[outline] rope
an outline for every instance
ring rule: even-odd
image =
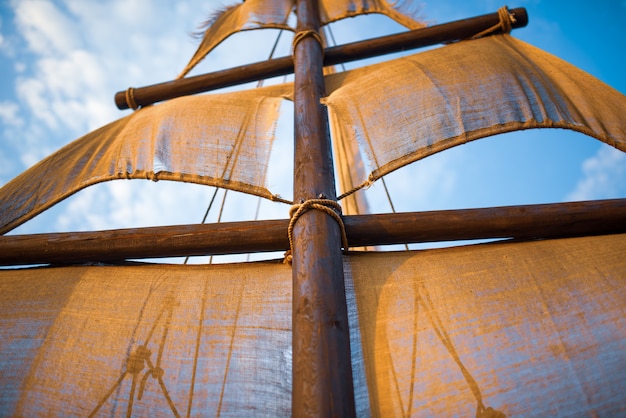
[[[509,12],[507,7],[504,6],[498,9],[499,23],[473,36],[471,39],[477,39],[496,32],[501,29],[502,33],[510,33],[512,29],[512,23],[516,22],[514,15]]]
[[[130,109],[137,110],[139,107],[135,100],[134,91],[136,90],[132,87],[130,87],[126,90],[125,95],[126,101]]]
[[[340,227],[342,246],[344,250],[348,250],[348,242],[344,224],[341,215],[341,207],[338,202],[320,197],[321,198],[307,200],[300,204],[293,205],[290,209],[290,222],[288,228],[288,233],[290,248],[285,254],[284,263],[291,263],[292,259],[293,243],[293,230],[297,221],[301,215],[312,209],[323,211],[335,219]]]
[[[361,184],[348,191],[337,197],[338,201],[343,199],[362,189],[367,189],[377,180],[370,174],[368,178],[368,180]]]
[[[324,54],[324,49],[323,45],[324,45],[322,38],[318,32],[313,30],[307,30],[303,31],[297,32],[294,36],[292,43],[292,56],[295,52],[295,50],[298,43],[307,37],[313,37],[319,44],[322,50],[322,54]]]

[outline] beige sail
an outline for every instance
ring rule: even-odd
[[[291,385],[291,272],[289,267],[275,263],[250,263],[230,266],[195,266],[75,267],[6,271],[0,271],[0,353],[12,361],[2,366],[0,409],[5,416],[206,416],[235,415],[245,411],[257,411],[276,416],[289,416]]]
[[[411,56],[327,77],[328,96],[325,101],[332,116],[343,130],[342,137],[359,144],[368,159],[369,176],[358,181],[364,186],[398,168],[445,149],[477,139],[501,133],[532,128],[566,128],[587,134],[626,152],[626,126],[623,122],[623,111],[626,107],[626,97],[592,76],[550,54],[533,47],[508,35],[498,35],[470,41],[465,41]]]
[[[237,32],[265,28],[283,29],[295,31],[295,27],[289,21],[289,15],[295,7],[295,0],[249,0],[225,9],[206,30],[200,45],[187,65],[177,78],[182,78],[210,53],[217,46],[227,38]],[[322,25],[346,18],[365,14],[376,13],[386,15],[408,28],[413,29],[424,27],[423,23],[417,21],[406,14],[411,8],[406,5],[393,3],[383,0],[322,0],[319,5],[320,11],[320,19]]]
[[[294,6],[294,0],[248,0],[248,1],[226,8],[205,31],[202,41],[190,61],[177,78],[182,78],[207,56],[209,52],[231,35],[240,31],[267,28],[283,29],[292,30],[288,23],[289,16]]]
[[[101,182],[117,179],[140,179],[184,181],[241,191],[274,200],[279,199],[265,188],[265,176],[281,101],[292,91],[291,85],[280,85],[240,92],[185,97],[141,109],[133,114],[94,131],[66,146],[29,169],[0,189],[0,234],[8,231],[83,188]]]
[[[626,349],[626,289],[624,283],[626,235],[615,235],[519,243],[489,244],[426,251],[354,255],[350,259],[350,273],[353,278],[372,416],[473,416],[482,417],[525,416],[617,416],[626,408],[623,393],[626,365],[623,354]]]

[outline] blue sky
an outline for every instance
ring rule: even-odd
[[[5,0],[0,3],[0,177],[0,186],[40,159],[87,132],[129,113],[116,110],[112,94],[129,86],[141,86],[174,79],[194,52],[197,41],[190,36],[215,7],[228,1],[66,0]],[[478,207],[626,197],[626,155],[582,134],[559,130],[535,130],[484,139],[435,155],[389,175],[387,181],[397,211],[409,211]],[[200,222],[214,189],[201,186],[163,182],[115,181],[88,188],[12,232],[21,233],[90,230]],[[521,0],[508,6],[528,8],[530,24],[512,35],[556,55],[590,73],[625,94],[623,46],[626,42],[623,18],[626,12],[626,0],[608,0],[594,3],[538,0]],[[254,32],[231,37],[195,70],[195,74],[266,59],[277,32]],[[429,22],[441,23],[496,11],[503,3],[491,1],[422,1],[420,15]],[[363,17],[332,26],[338,43],[362,39],[400,30],[398,26],[385,17]],[[257,198],[234,198],[230,191],[223,220],[254,219]],[[292,195],[284,170],[292,163],[288,144],[274,151],[282,169],[269,174],[269,184],[284,195]],[[260,218],[288,218],[288,207],[264,201],[260,206]],[[373,212],[390,212],[379,184],[367,191]],[[291,36],[283,36],[281,56],[288,53]],[[208,220],[216,220],[218,210],[214,208]],[[288,125],[282,134],[289,136]]]

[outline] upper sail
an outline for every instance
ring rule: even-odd
[[[218,12],[209,20],[201,43],[190,61],[177,78],[182,78],[202,60],[206,57],[208,53],[228,37],[237,32],[265,28],[295,30],[293,24],[289,22],[290,15],[295,6],[295,0],[249,0],[242,3],[225,8]],[[385,15],[393,19],[407,28],[414,29],[425,26],[411,17],[411,6],[407,2],[397,1],[392,3],[385,0],[321,0],[319,4],[321,25],[323,25],[346,18],[366,14],[376,13]]]
[[[566,128],[585,134],[626,152],[626,125],[623,118],[626,96],[587,73],[548,53],[507,35],[496,35],[479,39],[460,42],[437,49],[327,77],[328,96],[325,100],[334,123],[343,130],[341,137],[358,144],[368,159],[369,177],[352,180],[362,188],[386,174],[407,164],[448,148],[474,140],[502,133],[533,128]]]

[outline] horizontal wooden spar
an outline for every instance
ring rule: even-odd
[[[480,16],[414,30],[401,33],[329,48],[325,50],[324,65],[328,66],[408,50],[466,39],[498,24],[499,20],[497,12]],[[212,73],[190,77],[133,89],[133,96],[137,106],[144,106],[168,99],[199,93],[293,73],[294,66],[292,56],[287,56],[262,62],[254,63]],[[526,26],[528,22],[527,10],[521,7],[509,10],[515,17],[516,22],[512,24],[513,29]],[[126,98],[126,90],[115,93],[115,103],[120,110],[130,108]]]
[[[368,215],[345,216],[344,221],[350,245],[355,247],[394,244],[497,238],[536,239],[619,233],[626,233],[626,199],[582,202],[439,211]],[[0,265],[18,265],[55,263],[110,262],[131,259],[229,254],[286,250],[288,246],[287,232],[288,220],[272,220],[222,223],[202,225],[189,225],[87,232],[36,234],[32,235],[0,236]]]

